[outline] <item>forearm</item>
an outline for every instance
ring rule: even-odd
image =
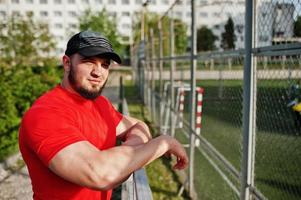
[[[92,166],[97,166],[93,167],[91,173],[96,175],[98,180],[100,181],[99,185],[106,188],[111,188],[119,184],[134,171],[142,167],[156,159],[162,155],[169,150],[170,145],[165,137],[163,136],[154,139],[145,144],[143,144],[136,146],[130,146],[124,145],[113,148],[102,152],[96,155],[96,159],[94,159]]]
[[[170,136],[164,135],[165,136],[160,136],[149,141],[138,145],[123,145],[100,151],[100,150],[87,141],[81,141],[68,146],[63,149],[53,157],[49,165],[50,169],[59,176],[69,181],[82,186],[98,190],[104,190],[111,189],[122,182],[126,178],[134,171],[142,167],[168,152],[177,157],[177,164],[173,167],[176,169],[182,169],[187,166],[188,160],[186,153],[180,143]]]
[[[148,127],[145,123],[141,122],[138,122],[130,129],[125,133],[125,137],[123,139],[125,145],[137,145],[145,143],[149,141],[152,137],[150,131]]]

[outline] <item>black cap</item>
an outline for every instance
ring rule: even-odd
[[[76,34],[71,37],[67,44],[67,48],[65,52],[66,55],[69,56],[73,55],[74,53],[78,53],[81,55],[85,57],[97,56],[101,55],[109,58],[120,64],[121,60],[118,54],[115,53],[109,41],[103,36],[100,33],[91,31],[83,31]]]

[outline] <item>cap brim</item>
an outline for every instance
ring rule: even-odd
[[[119,64],[121,64],[121,59],[119,55],[114,52],[108,51],[107,49],[99,47],[87,47],[89,48],[84,48],[79,50],[78,53],[83,56],[85,57],[98,56],[103,56],[109,58],[114,61],[118,63]]]

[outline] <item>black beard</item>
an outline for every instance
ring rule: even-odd
[[[90,100],[94,100],[95,99],[101,95],[102,91],[105,86],[107,82],[107,80],[106,80],[101,88],[97,91],[90,91],[84,88],[77,85],[75,78],[75,74],[73,68],[73,66],[70,67],[70,72],[68,76],[68,79],[73,89],[83,97]]]

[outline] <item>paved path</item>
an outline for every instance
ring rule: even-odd
[[[21,169],[20,170],[20,166],[22,166],[22,159],[19,153],[11,157],[4,162],[0,164],[0,200],[28,200],[32,199],[32,193],[29,175],[26,167],[21,167]]]

